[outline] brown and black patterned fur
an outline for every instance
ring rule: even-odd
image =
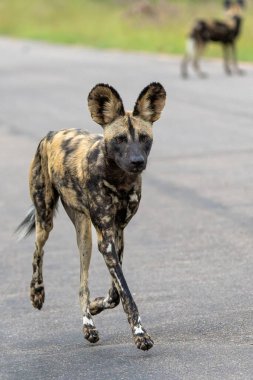
[[[122,263],[124,244],[124,229],[138,209],[141,196],[141,172],[145,169],[152,144],[152,124],[159,118],[165,103],[166,94],[164,88],[158,83],[152,83],[142,91],[137,100],[133,112],[126,112],[119,94],[109,85],[99,84],[92,89],[88,97],[88,104],[93,120],[104,128],[104,135],[91,134],[81,130],[71,129],[48,133],[41,141],[30,168],[30,192],[34,206],[18,229],[23,229],[26,235],[36,228],[36,238],[30,296],[33,306],[38,309],[42,308],[45,297],[42,268],[43,264],[43,248],[53,227],[53,216],[59,197],[76,230],[77,242],[80,253],[80,304],[83,317],[83,330],[85,338],[93,343],[99,340],[98,332],[91,317],[106,309],[114,308],[121,301],[133,333],[135,343],[141,350],[148,350],[153,346],[153,342],[141,323],[137,307],[130,292],[122,271]],[[91,223],[95,227],[98,239],[98,249],[102,254],[112,279],[112,284],[107,296],[97,298],[89,302],[88,273],[91,254]]]
[[[187,50],[181,65],[181,73],[184,78],[188,78],[188,64],[192,61],[193,68],[199,77],[205,78],[206,74],[201,71],[199,62],[206,45],[210,42],[220,43],[223,49],[224,69],[226,74],[231,75],[233,71],[238,74],[243,74],[243,71],[238,67],[236,49],[236,43],[241,31],[242,21],[242,9],[245,1],[241,0],[234,1],[226,0],[224,3],[227,15],[227,20],[221,21],[216,20],[209,22],[205,20],[198,20],[193,27],[189,35],[187,42]]]

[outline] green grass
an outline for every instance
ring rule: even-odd
[[[42,40],[61,43],[79,44],[101,48],[117,48],[127,50],[132,50],[158,52],[174,54],[182,54],[184,50],[185,37],[196,17],[209,18],[223,18],[222,0],[213,1],[209,0],[183,0],[179,1],[173,0],[149,0],[150,6],[140,11],[140,1],[108,0],[0,0],[0,34],[4,35]],[[245,20],[239,46],[239,56],[242,61],[253,61],[253,0],[248,0],[248,4],[245,14]],[[208,50],[208,56],[221,56],[220,47],[211,46]]]

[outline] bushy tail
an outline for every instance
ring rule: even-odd
[[[32,233],[35,229],[35,210],[34,206],[31,206],[25,218],[17,228],[16,228],[15,232],[18,236],[18,240],[20,240],[26,237]]]

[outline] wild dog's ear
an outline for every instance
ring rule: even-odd
[[[224,3],[225,10],[226,9],[230,8],[231,4],[232,6],[232,1],[230,0],[225,0]]]
[[[159,83],[153,82],[143,89],[138,98],[135,104],[133,112],[133,116],[138,116],[144,120],[152,123],[159,119],[162,111],[164,107],[166,98],[166,93],[164,87]]]
[[[237,0],[238,5],[242,8],[245,7],[245,1],[243,0]]]
[[[97,84],[90,92],[88,96],[88,106],[93,120],[102,126],[109,124],[113,121],[120,116],[124,116],[125,114],[124,107],[121,99],[117,91],[112,87],[107,84]]]

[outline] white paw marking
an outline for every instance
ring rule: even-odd
[[[134,327],[134,333],[135,335],[144,334],[144,332],[142,328],[141,324],[140,324]]]
[[[95,327],[94,326],[94,324],[91,318],[84,316],[83,317],[83,325],[87,325]]]

